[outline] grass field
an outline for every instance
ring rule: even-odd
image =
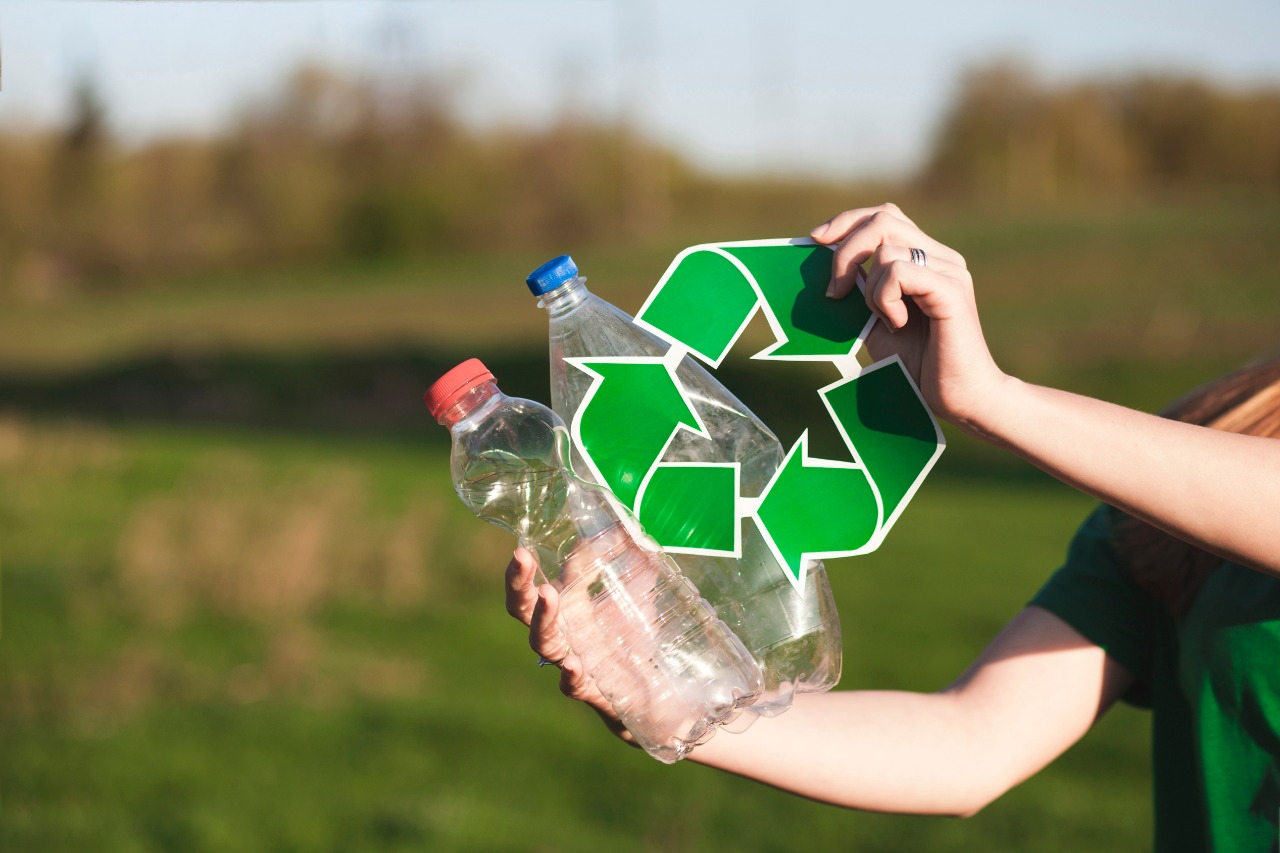
[[[545,395],[544,321],[518,283],[532,259],[495,255],[428,266],[298,272],[232,282],[172,283],[108,298],[0,310],[0,616],[0,850],[664,850],[1137,850],[1151,843],[1146,715],[1121,706],[1049,769],[968,821],[840,812],[688,764],[666,767],[611,741],[589,712],[564,701],[501,606],[501,571],[511,544],[501,532],[470,518],[448,488],[444,435],[420,410],[417,395],[440,366],[476,354],[510,367],[516,392]],[[1149,408],[1278,342],[1280,259],[1267,250],[1280,224],[1280,204],[1220,202],[1210,210],[1191,205],[983,220],[939,213],[936,231],[966,254],[976,273],[992,346],[1004,366],[1026,377]],[[846,640],[843,688],[938,689],[952,680],[1058,564],[1068,534],[1089,509],[1089,499],[959,437],[879,553],[830,565]],[[633,310],[673,252],[669,246],[580,257],[609,297]],[[725,376],[788,439],[813,410],[770,406],[770,391],[741,386],[741,362]],[[802,371],[769,382],[808,381]]]
[[[498,603],[505,536],[473,522],[439,485],[444,460],[439,450],[251,435],[113,429],[11,420],[5,423],[3,514],[7,535],[2,710],[5,849],[661,849],[665,850],[786,849],[794,837],[825,847],[858,841],[864,849],[1093,848],[1116,831],[1130,850],[1147,834],[1144,721],[1137,712],[1121,712],[1057,768],[969,822],[848,815],[690,766],[665,767],[613,743],[586,712],[563,701]],[[948,682],[1035,589],[1087,501],[1047,484],[969,486],[944,482],[926,491],[880,554],[831,566],[847,637],[844,687],[938,688]],[[967,531],[993,527],[1004,531],[995,550]]]

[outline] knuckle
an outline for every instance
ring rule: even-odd
[[[892,264],[902,259],[901,254],[897,248],[887,245],[881,245],[877,250],[873,256],[874,262],[884,267],[891,267]]]
[[[900,207],[896,204],[892,202],[885,202],[882,206],[883,209],[892,213],[899,214],[902,212]]]
[[[579,673],[566,669],[561,670],[560,688],[562,693],[572,699],[585,701],[589,693],[587,680]]]
[[[851,259],[860,251],[860,245],[862,241],[859,236],[857,231],[854,231],[843,240],[835,249],[835,257],[839,260],[846,260]]]
[[[906,274],[910,272],[914,264],[904,258],[897,258],[890,261],[886,264],[887,276],[896,279],[900,279]]]
[[[858,250],[856,246],[850,241],[841,246],[837,251],[833,259],[833,272],[837,275],[842,275],[852,270],[856,265],[856,261]]]

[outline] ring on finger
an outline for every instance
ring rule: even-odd
[[[912,263],[916,264],[922,267],[927,267],[927,254],[923,249],[915,248],[910,249]]]
[[[537,666],[540,668],[548,665],[558,667],[563,663],[567,656],[563,656],[559,659],[550,659],[540,655],[537,662]]]

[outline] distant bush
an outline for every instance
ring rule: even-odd
[[[1054,86],[1041,83],[1029,69],[1009,62],[974,70],[963,78],[952,106],[940,124],[930,158],[919,179],[923,187],[935,193],[1006,198],[1013,201],[1056,201],[1071,197],[1170,190],[1243,189],[1280,192],[1280,87],[1229,91],[1192,78],[1146,76]]]
[[[118,288],[136,277],[354,257],[376,257],[512,243],[590,241],[615,232],[645,233],[663,213],[653,201],[655,185],[685,170],[673,156],[619,129],[566,120],[544,131],[469,132],[456,118],[445,87],[428,80],[354,80],[312,66],[295,72],[275,95],[247,110],[229,130],[212,138],[164,139],[129,148],[111,138],[104,106],[86,83],[76,89],[74,117],[61,130],[0,136],[0,273],[7,288],[40,299],[70,287]]]

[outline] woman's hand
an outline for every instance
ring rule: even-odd
[[[544,661],[554,662],[561,672],[560,689],[567,697],[584,702],[596,711],[611,731],[629,743],[633,742],[630,734],[621,723],[608,702],[585,672],[577,655],[571,653],[567,640],[558,627],[559,600],[557,590],[548,583],[537,587],[534,581],[537,565],[535,556],[523,547],[516,550],[506,570],[506,608],[510,615],[529,627],[529,644]]]
[[[934,412],[963,427],[968,426],[989,395],[996,393],[1008,380],[993,361],[983,336],[974,299],[973,282],[962,255],[925,234],[893,203],[880,206],[847,210],[812,230],[811,235],[819,244],[839,244],[833,259],[833,273],[827,296],[838,300],[850,294],[864,275],[861,265],[870,260],[865,276],[864,299],[879,321],[866,342],[869,350],[876,359],[898,353]],[[928,265],[922,267],[911,260],[913,248],[925,250]]]
[[[842,299],[854,289],[861,265],[869,260],[864,291],[866,302],[881,320],[868,338],[868,349],[877,358],[899,353],[933,411],[982,439],[1008,449],[1066,483],[1211,553],[1280,577],[1280,554],[1273,531],[1280,506],[1280,442],[1179,423],[1070,393],[1021,382],[1002,373],[991,358],[980,328],[971,279],[961,255],[925,234],[893,204],[846,211],[810,232],[819,243],[837,245],[829,296]],[[927,267],[911,263],[911,248],[923,249],[928,254]]]

